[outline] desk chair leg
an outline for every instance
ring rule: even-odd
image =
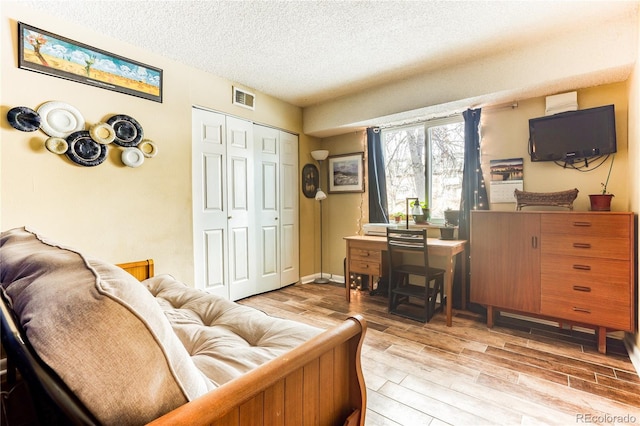
[[[444,279],[441,277],[435,280],[433,289],[430,295],[428,305],[429,303],[430,308],[427,314],[427,322],[431,319],[435,313],[436,309],[436,304],[438,296],[440,296],[440,308],[444,309],[445,301],[443,293]]]
[[[399,303],[398,297],[402,296],[394,292],[393,289],[400,287],[407,284],[408,276],[407,274],[397,273],[391,273],[389,278],[388,293],[389,302],[388,303],[388,311],[391,312],[395,311]]]

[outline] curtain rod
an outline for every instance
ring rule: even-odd
[[[509,108],[510,109],[514,109],[518,108],[518,103],[517,101],[513,101],[513,102],[483,106],[472,107],[472,109],[480,108],[484,111],[492,111]]]
[[[378,125],[377,127],[381,129],[396,127],[400,127],[423,123],[430,121],[445,119],[457,116],[468,109],[476,109],[480,108],[484,111],[494,111],[508,108],[513,109],[519,108],[517,100],[512,102],[499,104],[471,106],[467,107],[440,115],[436,115],[429,118],[419,117],[402,121]]]

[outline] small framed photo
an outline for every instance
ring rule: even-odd
[[[60,36],[23,23],[19,21],[18,26],[19,35],[18,58],[19,68],[32,71],[134,96],[162,103],[163,70],[157,68]]]
[[[349,154],[330,156],[328,158],[329,193],[343,193],[364,192],[364,152],[359,152]]]

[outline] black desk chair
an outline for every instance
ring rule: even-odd
[[[438,311],[443,308],[445,301],[443,291],[445,269],[433,268],[429,267],[426,229],[420,230],[387,229],[387,238],[389,265],[389,312],[398,315],[421,322],[428,322],[436,310],[436,304],[439,300]],[[410,282],[416,277],[423,277],[424,285]]]

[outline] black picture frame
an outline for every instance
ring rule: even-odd
[[[328,157],[328,165],[329,193],[353,193],[364,192],[364,152],[353,153],[331,156]]]
[[[162,103],[163,70],[158,68],[108,52],[32,26],[18,21],[18,64],[19,68],[138,97]]]
[[[302,192],[306,198],[315,198],[316,193],[319,186],[319,169],[313,164],[306,164],[302,170]]]

